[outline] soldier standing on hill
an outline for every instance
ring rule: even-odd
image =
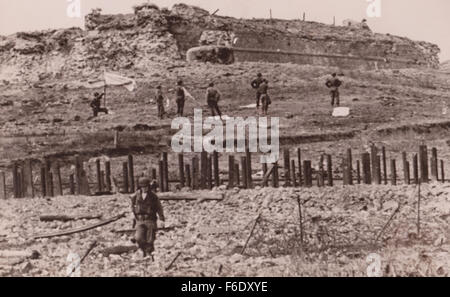
[[[339,107],[340,105],[340,99],[339,88],[342,84],[342,81],[339,80],[336,73],[334,73],[333,72],[332,77],[328,78],[326,82],[326,86],[330,89],[331,99],[331,104],[333,108],[335,104],[336,101],[336,106]]]
[[[99,112],[103,112],[106,114],[108,114],[108,109],[106,108],[102,108],[101,105],[101,99],[105,96],[104,92],[103,94],[100,94],[96,92],[94,95],[94,99],[91,101],[90,106],[92,108],[94,117],[97,117]]]
[[[185,100],[186,96],[185,91],[183,85],[183,81],[181,80],[179,80],[177,84],[177,86],[175,90],[176,94],[177,111],[177,115],[182,118],[184,111]]]
[[[164,97],[162,91],[162,87],[160,86],[158,86],[156,91],[155,98],[157,104],[158,114],[159,119],[163,119],[164,113],[165,115],[164,104]]]
[[[261,73],[258,73],[257,76],[257,78],[252,81],[251,84],[252,88],[256,90],[256,98],[257,108],[258,110],[260,105],[261,93],[259,92],[259,88],[262,82],[263,82],[263,78]]]
[[[259,87],[258,91],[261,95],[262,111],[263,115],[267,115],[268,113],[268,109],[271,102],[270,98],[268,94],[268,80],[264,79],[263,80],[263,81]]]
[[[222,118],[222,114],[219,108],[218,103],[221,97],[221,95],[218,90],[214,87],[214,83],[210,83],[208,89],[207,87],[206,96],[207,103],[211,111],[213,117],[215,117],[217,111],[217,114]]]
[[[149,179],[144,178],[140,178],[138,182],[139,189],[130,197],[132,210],[135,216],[136,224],[135,242],[142,251],[144,256],[150,255],[153,259],[152,253],[154,252],[154,242],[156,238],[157,224],[157,216],[163,222],[162,227],[164,227],[165,218],[162,206],[158,196],[153,192],[157,189],[157,184],[154,180],[151,184]]]

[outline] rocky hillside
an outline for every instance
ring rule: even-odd
[[[19,33],[0,38],[0,83],[6,84],[25,83],[33,83],[50,79],[64,80],[77,79],[95,79],[97,71],[105,69],[125,72],[130,75],[151,70],[156,63],[167,63],[183,59],[189,49],[201,45],[219,45],[232,46],[234,50],[234,59],[241,62],[246,61],[288,62],[348,68],[377,68],[438,67],[438,46],[424,42],[414,42],[405,38],[372,33],[370,29],[350,26],[333,26],[312,22],[305,22],[297,20],[271,20],[257,19],[249,20],[211,15],[203,9],[182,4],[174,5],[173,10],[162,9],[150,4],[135,7],[135,14],[115,15],[102,15],[100,10],[95,10],[86,17],[86,31],[76,28],[35,32]]]

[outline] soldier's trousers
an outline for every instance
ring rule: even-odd
[[[157,225],[157,221],[148,220],[142,221],[138,220],[136,226],[135,240],[139,248],[146,253],[151,254],[154,250],[154,242],[156,238]]]
[[[269,106],[271,103],[270,97],[266,94],[264,94],[261,96],[262,110],[264,114],[267,114]]]
[[[93,108],[93,113],[94,117],[97,117],[99,112],[104,112],[102,113],[108,114],[108,109],[106,108]]]
[[[256,94],[256,100],[257,108],[259,108],[262,94],[258,91]]]
[[[331,105],[334,106],[336,102],[336,106],[340,107],[340,97],[339,90],[332,90],[331,93]]]
[[[176,100],[177,104],[177,115],[182,116],[183,116],[184,111],[185,99],[178,99]]]
[[[216,116],[216,112],[219,116],[222,116],[222,114],[219,108],[217,101],[213,100],[208,100],[208,102],[207,102],[210,109],[213,117]]]
[[[158,103],[157,106],[158,112],[158,116],[161,120],[162,119],[165,113],[164,107],[163,103]]]

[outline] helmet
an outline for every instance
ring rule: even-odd
[[[144,188],[149,186],[150,184],[150,180],[148,178],[142,177],[144,178],[139,178],[138,183],[139,187]]]

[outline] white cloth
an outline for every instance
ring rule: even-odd
[[[106,84],[107,85],[118,86],[122,86],[126,88],[127,90],[131,92],[135,90],[137,86],[136,81],[133,79],[118,75],[119,74],[110,73],[105,71],[104,74],[104,80]]]
[[[346,117],[350,115],[350,108],[346,107],[337,107],[339,108],[334,108],[332,116],[335,117]]]

